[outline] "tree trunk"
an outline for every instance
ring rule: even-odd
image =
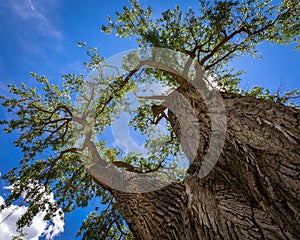
[[[225,144],[219,160],[211,172],[205,178],[199,178],[199,171],[210,139],[210,125],[202,99],[195,96],[193,100],[189,95],[190,101],[194,101],[198,115],[200,126],[201,139],[198,154],[189,168],[189,175],[182,183],[174,183],[158,191],[138,194],[132,194],[115,191],[113,193],[117,201],[117,205],[137,239],[176,239],[181,240],[216,239],[300,239],[300,111],[286,106],[251,97],[245,97],[229,94],[222,94],[226,110],[227,128]],[[180,128],[175,115],[169,112],[169,117],[175,133],[180,142],[181,135]]]

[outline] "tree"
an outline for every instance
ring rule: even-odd
[[[41,210],[47,210],[46,220],[50,219],[60,208],[64,212],[70,212],[78,207],[86,207],[91,199],[98,198],[102,207],[97,207],[83,223],[79,233],[85,239],[296,239],[300,234],[299,186],[300,150],[300,112],[296,106],[287,106],[300,92],[296,90],[283,95],[273,94],[259,87],[243,92],[238,87],[240,72],[228,68],[228,62],[246,53],[257,57],[257,45],[266,40],[278,44],[288,44],[298,40],[300,25],[299,2],[295,0],[284,0],[279,6],[271,5],[270,1],[199,1],[199,12],[189,9],[184,15],[179,7],[163,12],[161,18],[151,19],[151,8],[143,9],[139,3],[131,0],[131,9],[124,7],[122,12],[116,14],[116,19],[108,18],[109,23],[101,29],[108,34],[114,32],[123,38],[134,37],[142,50],[136,54],[129,53],[123,63],[128,73],[101,75],[109,65],[93,48],[86,47],[85,43],[78,44],[86,49],[91,61],[85,64],[88,70],[96,68],[99,75],[90,77],[91,81],[84,81],[84,75],[67,74],[63,76],[62,86],[50,84],[46,77],[31,73],[43,88],[27,88],[23,83],[21,87],[9,86],[14,97],[1,97],[3,106],[16,117],[9,121],[2,121],[8,132],[16,131],[20,135],[15,145],[24,151],[19,168],[15,168],[3,176],[14,187],[6,202],[7,206],[26,195],[28,210],[18,222],[20,229],[31,222],[34,215]],[[136,89],[138,83],[148,83],[161,82],[173,90],[168,96],[147,96],[142,98],[131,122],[131,126],[146,134],[157,121],[165,121],[171,133],[160,138],[150,136],[146,144],[151,154],[146,158],[133,152],[123,157],[118,148],[109,148],[104,141],[94,142],[95,131],[101,135],[122,109],[126,108],[126,94]],[[172,163],[167,166],[166,159],[177,156],[180,142],[190,164],[184,176],[175,175],[167,185],[164,177]],[[196,142],[193,122],[183,116],[179,118],[181,108],[170,108],[188,102],[196,119]],[[218,154],[214,148],[210,154],[218,158],[218,162],[206,160],[214,134],[221,140],[217,145],[223,150]],[[182,53],[178,58],[167,58],[167,63],[162,60],[167,52],[156,50],[166,48]],[[129,190],[113,188],[111,184],[130,181]],[[218,91],[213,89],[203,76],[203,69],[218,87]],[[72,97],[79,92],[80,108],[72,108]],[[50,202],[42,196],[53,191],[57,203]],[[214,101],[221,101],[225,110],[220,112],[214,105],[220,106],[220,102]],[[145,187],[158,186],[154,191],[144,191]],[[152,57],[151,62],[142,57],[145,52]],[[212,132],[214,124],[223,131]],[[82,139],[80,147],[74,143]],[[196,152],[191,146],[197,142]],[[168,66],[181,66],[175,70]],[[93,130],[88,126],[93,123]]]

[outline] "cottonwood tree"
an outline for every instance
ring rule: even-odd
[[[113,67],[92,48],[86,47],[84,42],[78,44],[86,49],[91,61],[85,64],[88,69],[96,69],[97,75],[90,75],[86,81],[84,75],[67,74],[63,76],[61,85],[50,84],[46,77],[31,73],[38,83],[38,87],[31,87],[10,85],[11,97],[2,97],[2,104],[15,118],[3,122],[6,132],[17,132],[18,138],[14,144],[24,152],[19,166],[2,176],[13,186],[10,196],[6,200],[6,206],[24,197],[29,210],[17,221],[20,229],[31,222],[33,216],[42,210],[48,211],[45,220],[51,219],[60,207],[63,212],[70,212],[79,207],[86,207],[92,199],[97,199],[99,204],[83,223],[78,234],[85,239],[297,239],[300,235],[300,178],[300,112],[297,106],[288,106],[300,92],[296,90],[280,95],[258,87],[243,92],[238,87],[241,71],[227,67],[231,60],[248,53],[252,56],[258,56],[257,47],[260,43],[267,41],[277,44],[288,44],[298,41],[300,26],[300,8],[298,0],[286,0],[277,5],[272,5],[270,1],[199,1],[198,10],[189,9],[184,14],[179,7],[163,12],[160,18],[152,19],[151,8],[144,9],[138,2],[131,0],[131,8],[126,7],[113,18],[108,17],[109,23],[101,29],[108,34],[116,34],[123,38],[135,38],[141,50],[138,54],[128,54],[122,60],[126,71],[115,74],[109,71],[104,74],[106,68]],[[124,155],[119,148],[110,146],[101,138],[120,112],[129,107],[126,98],[127,94],[136,91],[139,84],[162,83],[171,89],[171,94],[163,96],[145,96],[141,98],[130,122],[131,126],[147,136],[146,146],[150,153],[146,157],[133,152]],[[207,157],[214,134],[222,140],[218,146],[222,150],[217,154],[218,162],[207,162]],[[190,164],[184,173],[180,165],[177,161],[178,172],[168,173],[177,165],[171,162],[178,156],[180,143]],[[151,136],[152,125],[156,125],[159,121],[164,122],[170,133],[165,135]],[[217,107],[224,106],[219,113],[214,106],[214,102],[209,102],[210,96],[221,95]],[[181,54],[174,58],[166,57],[167,50],[158,51],[158,49],[169,49]],[[54,192],[56,202],[47,202],[44,193]],[[186,112],[183,102],[191,106],[193,121]],[[77,105],[73,106],[72,101],[78,92]],[[212,131],[214,124],[224,131]],[[203,72],[213,80],[206,81]],[[150,58],[144,58],[143,48]],[[96,134],[101,140],[95,142]],[[168,59],[167,63],[157,59]],[[217,86],[217,92],[211,85]]]

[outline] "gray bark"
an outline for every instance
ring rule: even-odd
[[[210,121],[201,98],[185,94],[197,109],[200,128],[201,138],[197,156],[189,168],[189,175],[182,183],[174,183],[158,191],[138,194],[131,194],[114,191],[113,193],[117,201],[117,205],[137,239],[176,239],[185,240],[208,239],[299,239],[300,233],[300,111],[293,108],[251,97],[243,97],[231,94],[222,94],[226,108],[227,126],[225,145],[219,160],[213,170],[205,178],[199,178],[199,171],[210,139]],[[176,116],[169,111],[169,117],[176,135],[180,142],[181,132]]]

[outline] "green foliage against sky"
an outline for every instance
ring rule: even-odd
[[[30,197],[26,203],[29,207],[27,213],[18,221],[20,228],[30,223],[34,215],[48,206],[46,219],[50,219],[59,208],[64,212],[70,212],[79,207],[86,207],[91,200],[99,198],[99,205],[83,224],[79,232],[85,240],[97,235],[100,239],[133,239],[121,215],[116,209],[114,200],[105,187],[98,184],[93,180],[74,146],[75,140],[71,128],[83,120],[73,118],[72,100],[82,87],[86,76],[70,74],[64,75],[60,86],[49,83],[46,77],[32,73],[32,77],[37,81],[37,87],[26,87],[23,83],[20,87],[13,85],[9,86],[11,93],[9,97],[1,97],[2,104],[14,117],[10,120],[1,122],[8,133],[15,132],[19,137],[14,146],[21,148],[23,155],[19,166],[3,176],[13,187],[11,194],[6,201],[7,205],[17,202],[26,194]],[[116,34],[123,38],[134,37],[141,48],[152,47],[168,48],[188,55],[193,61],[186,64],[183,68],[188,68],[197,61],[213,78],[221,90],[264,98],[286,104],[300,93],[296,90],[282,95],[257,87],[251,90],[241,92],[238,86],[240,71],[236,69],[229,69],[228,65],[230,61],[246,53],[258,57],[257,46],[265,40],[278,44],[289,44],[299,40],[300,24],[300,8],[298,0],[284,0],[280,6],[273,5],[268,1],[251,0],[245,1],[199,1],[199,9],[190,9],[184,14],[179,5],[162,13],[161,17],[154,19],[151,15],[151,8],[143,9],[138,2],[131,0],[131,8],[126,7],[114,17],[108,17],[108,24],[101,29],[107,34]],[[173,89],[182,84],[171,74],[162,70],[148,69],[147,71],[139,70],[130,75],[124,74],[116,78],[103,78],[98,80],[109,87],[98,94],[96,125],[100,134],[113,122],[115,117],[122,109],[121,101],[128,92],[133,91],[139,82],[163,82]],[[125,169],[140,172],[145,172],[164,167],[165,159],[174,157],[178,151],[178,144],[169,125],[170,134],[161,139],[159,154],[152,154],[150,161],[133,153],[125,157],[115,148],[107,147],[104,140],[97,145],[102,157]],[[145,129],[151,128],[151,118],[155,119],[150,105],[142,101],[136,113],[131,125],[145,133]],[[84,42],[78,44],[86,49],[91,61],[85,64],[87,69],[94,69],[104,60],[95,49],[86,47]],[[44,192],[54,192],[56,205],[43,197]],[[31,188],[34,182],[39,182],[41,188]],[[154,146],[149,139],[147,144],[150,148]]]

